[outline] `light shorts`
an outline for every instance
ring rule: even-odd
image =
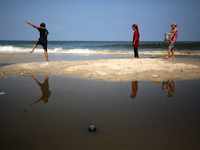
[[[171,41],[169,47],[168,48],[169,50],[173,50],[174,46],[176,41]]]

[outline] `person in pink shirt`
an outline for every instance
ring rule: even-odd
[[[171,25],[172,29],[170,33],[172,33],[171,37],[169,38],[168,42],[170,42],[170,44],[168,48],[168,55],[164,58],[167,58],[168,60],[170,53],[171,50],[172,56],[171,58],[174,59],[175,58],[173,49],[176,41],[177,39],[178,34],[178,30],[177,27],[176,29],[177,25],[178,24],[174,23],[172,24]]]

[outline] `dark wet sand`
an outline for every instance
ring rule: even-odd
[[[42,56],[41,55],[37,55],[25,54],[14,54],[0,53],[0,61],[11,61],[16,60],[31,59],[35,59],[42,58]]]
[[[96,81],[62,76],[50,76],[48,80],[50,94],[47,104],[42,100],[30,107],[28,107],[42,97],[42,93],[41,89],[30,76],[23,77],[11,77],[0,79],[0,93],[6,92],[0,95],[0,149],[5,150],[11,149],[30,150],[40,149],[43,150],[87,149],[113,149],[117,150],[132,149],[140,150],[159,149],[166,150],[170,149],[177,150],[200,149],[200,122],[199,118],[200,112],[200,103],[199,98],[200,80],[184,80],[174,81],[175,92],[170,100],[167,96],[169,92],[162,90],[162,82],[156,84],[149,81],[138,81],[138,90],[135,99],[129,98],[132,91],[132,82],[120,82],[122,83]],[[97,131],[92,133],[86,129],[92,124],[96,125]],[[45,76],[34,76],[42,84],[45,80]]]

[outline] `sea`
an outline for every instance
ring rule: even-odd
[[[88,55],[92,54],[119,55],[131,55],[135,52],[133,52],[132,41],[49,41],[48,44],[48,53],[53,53],[58,54],[62,53],[71,54],[88,54]],[[36,42],[37,41],[0,41],[0,53],[26,53],[32,50],[33,47]],[[140,41],[139,54],[142,55],[166,55],[166,52],[168,48],[169,44],[168,42],[160,41]],[[200,42],[196,41],[183,41],[179,42],[177,41],[175,45],[174,50],[176,55],[188,55],[199,56],[200,58]],[[34,52],[37,53],[43,53],[43,49],[41,45],[38,45]]]

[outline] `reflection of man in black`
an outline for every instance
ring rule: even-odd
[[[173,80],[169,80],[167,81],[163,81],[163,85],[162,89],[165,90],[169,91],[168,92],[167,98],[168,97],[169,98],[173,98],[173,95],[175,91],[174,86],[174,81]]]
[[[138,89],[138,81],[132,81],[132,92],[133,92],[130,96],[130,98],[135,99]]]
[[[48,76],[45,76],[45,80],[44,83],[40,83],[34,76],[31,76],[35,81],[41,88],[42,92],[42,97],[41,98],[30,105],[29,104],[30,107],[42,100],[43,100],[44,103],[48,103],[48,99],[50,96],[51,92],[49,90],[49,85],[48,78],[49,80]]]

